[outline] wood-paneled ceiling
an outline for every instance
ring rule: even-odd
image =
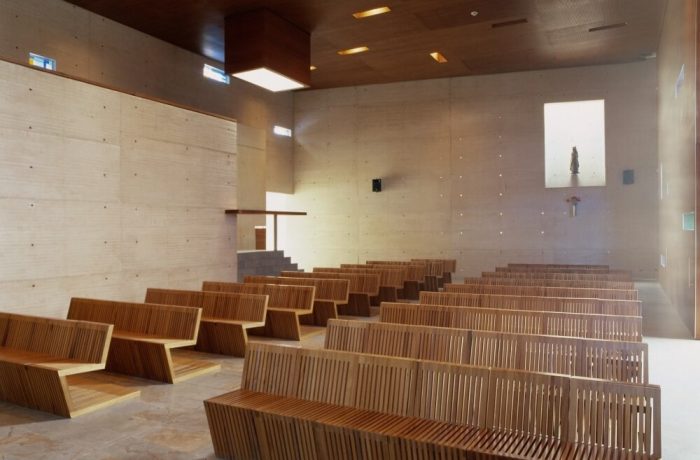
[[[311,61],[318,69],[312,72],[312,88],[322,88],[445,77],[636,61],[652,55],[657,48],[667,0],[344,0],[67,0],[72,3],[173,44],[219,61],[224,61],[224,19],[228,14],[264,6],[311,32]],[[351,13],[385,5],[393,9],[390,13],[359,20],[354,18]],[[348,56],[339,56],[336,51],[363,45],[370,47],[370,52]],[[428,55],[437,50],[449,60],[440,65]],[[612,29],[604,26],[625,24]]]

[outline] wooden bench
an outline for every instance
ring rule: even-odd
[[[140,392],[106,382],[96,383],[91,377],[93,372],[105,369],[113,330],[113,325],[92,322],[57,319],[6,313],[0,313],[0,399],[22,406],[66,417],[76,417],[122,401],[140,396]]]
[[[367,261],[366,265],[370,267],[383,268],[390,268],[398,266],[405,268],[407,271],[407,275],[404,281],[404,285],[402,293],[404,298],[410,300],[417,300],[419,292],[425,288],[426,268],[426,263],[403,261]]]
[[[313,350],[258,344],[253,344],[247,352],[241,389],[204,401],[216,456],[233,459],[279,458],[328,459],[399,459],[405,460],[484,458],[559,459],[606,458],[661,459],[660,387],[653,385],[632,384],[576,377],[480,367],[324,350]]]
[[[423,262],[433,264],[438,264],[442,269],[441,281],[440,288],[445,283],[452,283],[452,273],[456,273],[456,259],[411,259],[412,262]]]
[[[512,272],[516,273],[521,272],[531,272],[554,273],[564,273],[587,274],[607,274],[620,275],[627,279],[631,279],[629,273],[623,270],[619,270],[594,268],[590,269],[574,268],[547,268],[543,267],[539,268],[535,267],[531,268],[507,267],[496,267],[495,271]]]
[[[626,290],[620,289],[587,288],[569,287],[524,286],[495,285],[480,284],[444,284],[444,291],[449,292],[483,294],[552,297],[587,298],[618,300],[629,300],[634,301],[638,300],[638,291],[633,289]]]
[[[603,264],[537,264],[513,263],[509,263],[506,265],[510,268],[569,268],[592,269],[610,269],[609,265]]]
[[[472,307],[393,303],[383,303],[380,309],[380,322],[420,325],[524,334],[551,335],[634,342],[640,342],[642,338],[642,318],[638,316],[607,315],[542,311],[533,311]]]
[[[340,267],[342,268],[322,267],[315,267],[312,272],[341,273],[370,274],[379,275],[380,279],[378,296],[370,296],[370,304],[373,306],[379,306],[382,301],[397,301],[399,298],[399,290],[403,288],[403,281],[405,277],[404,271],[400,269],[378,268],[371,268],[367,267],[359,268]]]
[[[315,286],[295,286],[268,284],[253,284],[204,281],[202,291],[225,292],[233,293],[266,295],[269,297],[266,317],[264,326],[259,328],[253,328],[248,331],[252,335],[259,335],[284,339],[301,340],[302,335],[300,321],[300,316],[313,314],[315,291]]]
[[[640,301],[611,300],[607,299],[544,297],[508,295],[480,294],[445,292],[421,292],[419,303],[424,304],[452,306],[464,306],[484,308],[537,311],[547,311],[594,314],[633,316],[641,316],[642,305]]]
[[[536,286],[559,287],[591,288],[614,289],[635,289],[634,282],[628,281],[585,280],[562,280],[535,278],[508,278],[486,277],[476,278],[478,277],[466,277],[463,284],[476,284],[522,286]]]
[[[194,346],[197,340],[202,310],[198,308],[77,298],[72,298],[68,314],[69,319],[101,322],[115,325],[106,368],[109,371],[170,383],[177,383],[199,375],[220,370],[220,365],[214,363],[177,356],[172,353],[173,349]]]
[[[553,373],[632,383],[648,383],[648,345],[641,342],[626,342],[539,335],[517,334],[424,326],[344,320],[331,320],[328,326],[325,342],[325,349],[453,363]]]
[[[613,273],[599,274],[577,273],[545,272],[519,272],[498,271],[494,272],[482,272],[482,277],[493,278],[521,278],[544,279],[567,280],[580,280],[603,281],[631,281],[629,274]]]
[[[279,275],[283,277],[322,279],[332,279],[336,280],[340,279],[349,281],[349,292],[347,304],[337,303],[338,313],[342,315],[361,316],[371,316],[370,303],[370,298],[379,294],[379,283],[380,279],[378,274],[348,273],[306,272],[284,271]]]
[[[283,277],[250,275],[245,277],[244,283],[271,284],[306,286],[313,286],[316,288],[314,297],[313,316],[309,315],[300,317],[301,324],[311,324],[325,327],[329,319],[338,318],[338,304],[344,305],[348,303],[349,295],[349,281],[344,279],[328,279],[297,277]]]
[[[146,294],[145,303],[175,305],[202,308],[202,314],[197,342],[194,349],[203,352],[236,356],[244,356],[248,341],[247,330],[264,326],[267,309],[268,299],[266,295],[178,290],[149,288]]]

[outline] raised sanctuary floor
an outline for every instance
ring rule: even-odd
[[[201,376],[174,386],[126,377],[120,379],[141,390],[141,398],[74,419],[66,419],[0,401],[0,460],[27,459],[215,459],[202,401],[239,387],[244,359],[217,355],[201,355],[205,359],[222,364],[222,372]],[[644,308],[644,334],[650,350],[650,382],[661,385],[663,393],[662,420],[663,458],[667,460],[684,459],[700,459],[700,445],[697,441],[698,432],[696,415],[700,412],[700,399],[697,395],[697,383],[700,379],[700,341],[689,340],[690,332],[670,305],[657,283],[636,283]],[[312,348],[323,347],[324,333],[297,342],[257,338],[250,339]]]

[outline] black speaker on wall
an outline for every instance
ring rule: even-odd
[[[382,190],[382,180],[378,178],[372,180],[372,191],[375,192],[381,192]]]

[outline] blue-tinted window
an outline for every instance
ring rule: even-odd
[[[29,53],[29,64],[35,66],[43,68],[43,69],[55,71],[56,69],[56,60],[48,57],[42,56],[38,54],[33,53]]]

